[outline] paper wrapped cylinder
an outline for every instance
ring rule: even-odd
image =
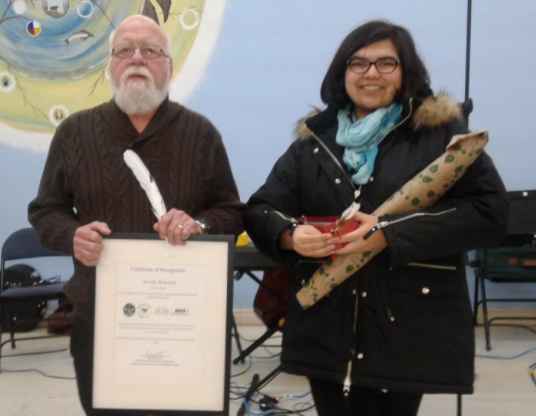
[[[466,170],[476,159],[487,143],[488,139],[487,131],[479,131],[472,133],[454,136],[443,154],[435,160],[397,191],[372,214],[378,216],[406,212],[421,209],[432,205],[455,183],[461,178]],[[327,294],[368,263],[379,252],[364,252],[338,256],[333,259],[329,259],[316,271],[312,277],[300,290],[296,295],[299,302],[304,309],[312,306]]]

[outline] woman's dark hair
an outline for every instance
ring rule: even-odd
[[[429,76],[424,64],[418,55],[412,36],[407,29],[389,22],[376,20],[368,22],[356,28],[344,39],[336,53],[324,78],[321,88],[321,97],[324,103],[342,108],[348,107],[352,102],[345,89],[345,73],[347,66],[347,62],[356,51],[366,46],[376,42],[388,39],[392,41],[397,51],[403,71],[402,86],[395,99],[400,102],[405,102],[411,97],[425,98],[433,94],[429,85]]]

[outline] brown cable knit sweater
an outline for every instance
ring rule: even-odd
[[[29,220],[39,234],[43,245],[57,251],[72,254],[74,233],[77,228],[94,221],[106,222],[113,232],[154,232],[153,226],[156,221],[146,195],[130,170],[123,161],[123,152],[130,148],[140,156],[155,179],[168,210],[174,207],[206,222],[214,234],[238,234],[244,230],[241,213],[243,209],[221,137],[213,125],[204,117],[166,99],[141,135],[135,130],[127,116],[117,106],[113,100],[97,107],[74,114],[61,124],[53,138],[37,195],[28,208]],[[75,310],[86,310],[93,292],[95,268],[86,267],[74,259],[74,274],[65,287],[66,294],[75,302]]]

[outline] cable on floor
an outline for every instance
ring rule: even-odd
[[[529,374],[534,384],[536,385],[536,362],[529,367],[528,375]]]
[[[31,372],[35,372],[45,377],[53,379],[70,380],[76,380],[76,377],[68,377],[58,376],[47,374],[43,372],[40,370],[35,369],[15,370],[10,370],[2,369],[1,368],[0,373],[4,372],[9,373],[20,373]]]
[[[69,348],[62,348],[64,349],[46,351],[32,352],[31,352],[16,354],[2,355],[2,358],[10,358],[24,356],[35,355],[39,355],[53,353],[61,352],[65,352],[69,351]]]
[[[231,382],[231,386],[237,390],[232,390],[232,393],[240,397],[231,398],[234,400],[240,399],[244,400],[244,407],[247,412],[252,415],[261,416],[268,415],[283,414],[303,416],[302,412],[307,411],[315,407],[314,403],[312,399],[303,403],[295,403],[292,410],[280,407],[281,401],[288,400],[286,401],[301,399],[311,394],[310,391],[296,394],[274,395],[267,395],[261,392],[257,391],[246,402],[245,397],[249,389],[249,385],[244,387],[240,386],[235,382]],[[252,403],[259,406],[260,410],[255,412],[251,407]],[[261,396],[261,399],[257,400],[256,396]]]
[[[536,347],[533,347],[518,354],[513,356],[507,357],[502,356],[484,355],[480,355],[478,354],[474,357],[487,359],[506,360],[513,360],[521,357],[528,354],[529,353],[536,350]]]
[[[233,378],[237,377],[246,373],[251,369],[252,365],[252,357],[250,356],[246,358],[249,358],[248,362],[248,366],[246,369],[239,373],[235,374],[231,374],[231,376],[229,377]]]

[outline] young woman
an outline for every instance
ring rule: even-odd
[[[335,55],[322,84],[321,97],[328,108],[305,117],[298,125],[298,138],[276,163],[265,184],[250,198],[246,215],[246,230],[260,251],[281,262],[295,262],[304,258],[322,258],[333,255],[384,249],[364,267],[312,307],[305,310],[296,302],[295,294],[319,266],[306,261],[299,262],[292,283],[289,309],[284,328],[282,367],[284,371],[308,377],[319,415],[400,416],[416,415],[423,393],[472,393],[474,366],[474,336],[463,254],[468,250],[500,242],[506,232],[508,204],[505,188],[489,156],[483,152],[459,181],[433,206],[419,211],[378,218],[370,214],[404,184],[444,152],[453,135],[467,133],[460,107],[443,94],[434,96],[430,88],[427,70],[418,55],[411,34],[402,27],[382,21],[371,21],[357,28],[345,38]],[[342,240],[295,220],[301,216],[339,216],[356,198],[361,209],[354,217],[361,226],[341,239],[349,244],[341,249],[336,244]],[[397,218],[365,240],[364,236],[377,222]]]

